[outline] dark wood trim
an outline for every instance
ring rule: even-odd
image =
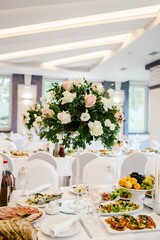
[[[151,90],[160,88],[160,84],[156,84],[158,85],[150,86],[149,89]]]
[[[160,65],[160,59],[159,59],[155,61],[146,65],[145,64],[145,69],[148,70],[149,70],[154,67],[158,65]]]

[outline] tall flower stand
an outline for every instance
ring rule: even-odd
[[[75,199],[71,202],[69,203],[68,207],[72,209],[76,212],[78,213],[79,212],[87,207],[87,206],[83,200],[81,198],[78,189],[76,192],[76,194]],[[80,173],[79,175],[80,167],[80,149],[77,149],[76,162],[76,186],[77,190],[79,186],[79,179]]]

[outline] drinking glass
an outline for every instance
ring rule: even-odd
[[[108,164],[105,169],[106,179],[107,191],[109,192],[113,190],[115,181],[116,181],[117,175],[117,170],[115,166],[111,164]]]
[[[26,190],[26,187],[28,183],[29,176],[29,172],[28,167],[21,167],[19,171],[19,181],[22,186],[23,186],[23,189],[22,194],[24,194]]]

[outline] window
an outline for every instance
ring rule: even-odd
[[[52,79],[43,79],[43,95],[45,95],[48,99],[49,95],[48,96],[47,92],[52,86],[52,83],[57,82],[60,84],[63,83],[59,80],[56,81]]]
[[[10,130],[11,124],[11,111],[10,113],[11,105],[11,78],[6,76],[0,76],[0,131],[6,131]]]
[[[148,87],[144,85],[140,85],[130,84],[129,93],[129,133],[147,133],[148,131]]]

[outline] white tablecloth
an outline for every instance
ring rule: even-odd
[[[105,227],[101,221],[99,221],[99,225],[101,234],[101,236],[95,237],[91,239],[102,240],[127,240],[159,240],[160,238],[160,231],[150,232],[144,232],[134,233],[134,230],[132,233],[126,234],[119,234],[119,232],[116,233],[118,234],[110,234]],[[78,240],[88,240],[89,238],[83,228],[82,228],[80,232],[75,235],[67,237],[66,239],[69,240],[73,240],[71,239]],[[21,191],[14,191],[12,194],[10,202],[10,204],[8,205],[12,206],[16,205],[17,199],[19,198],[20,192]],[[70,193],[69,192],[67,187],[63,188],[62,187],[63,194],[63,198],[71,198],[74,196]],[[50,240],[54,238],[49,237],[44,234],[39,230],[38,235],[38,239],[41,240]],[[138,214],[148,214],[152,213],[152,210],[149,209],[144,207],[141,211],[138,212]],[[51,218],[51,216],[45,214],[45,216],[39,220],[36,224],[41,224],[47,220]],[[56,221],[56,217],[59,215],[54,215],[55,219],[55,223]],[[59,240],[60,239],[56,237],[55,240]],[[58,213],[61,214],[63,213]]]

